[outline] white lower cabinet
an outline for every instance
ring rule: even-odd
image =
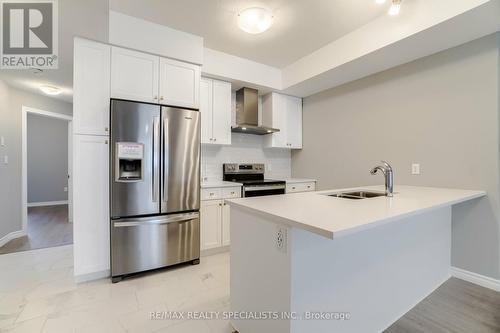
[[[228,203],[224,202],[223,201],[222,208],[222,246],[226,246],[230,245],[230,207]]]
[[[202,189],[202,193],[206,193],[202,197],[200,212],[201,218],[200,222],[201,228],[201,251],[224,247],[230,245],[230,206],[225,199],[236,198],[241,197],[241,188],[237,187],[231,187],[229,188],[218,188]]]
[[[73,175],[74,220],[73,224],[74,232],[74,275],[79,276],[109,270],[110,260],[110,229],[109,206],[109,146],[108,137],[104,136],[82,135],[73,135],[74,145]]]
[[[206,250],[216,248],[222,246],[222,200],[208,200],[201,202],[201,217],[200,221],[201,237],[201,250]]]

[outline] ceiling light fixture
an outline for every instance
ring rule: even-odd
[[[400,13],[402,0],[392,0],[392,3],[388,13],[389,15],[394,16],[398,15]]]
[[[58,95],[62,93],[62,91],[60,88],[53,86],[47,85],[43,85],[38,88],[42,91],[42,92],[48,95]]]
[[[248,33],[253,34],[258,34],[263,32],[267,30],[272,26],[273,22],[273,17],[271,13],[267,10],[263,8],[259,7],[251,7],[253,8],[248,8],[242,11],[238,14],[238,25],[240,29]]]

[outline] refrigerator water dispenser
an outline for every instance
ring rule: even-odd
[[[143,180],[143,171],[144,149],[144,145],[140,143],[122,142],[118,142],[116,145],[116,164],[115,181],[120,182],[138,182]]]

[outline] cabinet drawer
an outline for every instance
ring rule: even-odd
[[[308,182],[306,183],[301,183],[287,184],[286,189],[286,193],[293,193],[302,192],[315,191],[315,182]]]
[[[201,200],[214,200],[221,199],[222,197],[222,190],[219,188],[207,188],[201,190]]]
[[[223,188],[222,191],[222,195],[223,199],[240,198],[241,196],[241,187],[231,187],[227,188]]]

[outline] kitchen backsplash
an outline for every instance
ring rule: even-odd
[[[223,163],[263,163],[266,165],[265,178],[289,178],[291,175],[291,152],[287,149],[265,148],[264,143],[264,136],[232,133],[232,144],[228,146],[219,146],[206,144],[202,145],[202,181],[213,181],[222,180],[222,167]]]

